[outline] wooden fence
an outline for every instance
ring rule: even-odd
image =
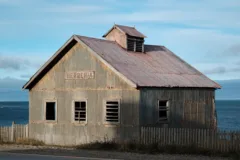
[[[207,129],[202,129],[168,128],[164,128],[146,127],[142,127],[141,130],[141,138],[140,136],[141,143],[146,144],[152,144],[156,143],[161,146],[173,145],[186,146],[194,146],[205,149],[209,149],[211,150],[224,152],[233,151],[240,151],[240,132],[232,131],[219,131]]]
[[[28,123],[27,125],[23,125],[17,124],[12,123],[12,126],[0,126],[0,143],[1,141],[4,142],[14,142],[19,138],[28,138]]]

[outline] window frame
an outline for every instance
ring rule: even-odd
[[[121,111],[121,100],[117,98],[118,99],[113,98],[115,99],[107,99],[103,100],[103,109],[104,107],[103,116],[103,124],[110,125],[120,125],[121,121],[121,113],[120,115]],[[110,122],[106,121],[106,114],[108,113],[106,111],[107,107],[106,109],[107,105],[107,102],[110,101],[117,101],[118,103],[118,122]]]
[[[72,119],[71,117],[72,121],[71,119],[72,123],[76,124],[85,125],[86,125],[88,121],[88,115],[87,117],[88,109],[88,103],[87,99],[74,99],[72,102]],[[75,121],[75,102],[85,102],[86,104],[86,120],[84,121]]]
[[[52,123],[50,122],[54,123],[57,122],[58,118],[58,110],[57,99],[45,99],[44,102],[44,113],[43,118],[45,122],[49,122]],[[46,119],[47,103],[50,102],[54,102],[55,104],[55,120],[48,120]]]
[[[170,118],[169,114],[170,104],[170,100],[164,99],[158,99],[157,102],[157,123],[164,124],[168,123],[169,121],[169,116]],[[166,107],[166,109],[163,109],[165,111],[166,110],[166,115],[167,113],[166,117],[166,120],[164,119],[161,120],[160,115],[159,117],[160,105],[161,100],[162,101],[166,101],[166,106],[162,106],[162,107]]]

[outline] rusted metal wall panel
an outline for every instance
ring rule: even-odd
[[[182,88],[164,88],[160,89],[142,89],[140,96],[141,101],[140,104],[140,125],[161,126],[165,125],[160,125],[157,123],[158,119],[158,108],[157,104],[158,100],[169,100],[169,122],[166,126],[171,127],[184,127],[189,128],[187,127],[196,128],[213,128],[214,126],[214,113],[215,104],[211,102],[214,99],[215,91],[214,89],[194,89],[188,88],[190,89]]]
[[[98,140],[115,139],[120,140],[118,139],[138,138],[139,114],[139,91],[129,86],[126,82],[116,75],[106,66],[95,58],[89,50],[80,44],[76,44],[30,91],[30,137],[38,139],[50,144],[71,145],[90,142]],[[103,119],[104,105],[102,101],[113,98],[120,99],[120,125],[105,125]],[[76,124],[72,122],[72,102],[77,99],[87,99],[87,124],[85,125]],[[57,101],[57,121],[49,123],[44,120],[45,113],[44,111],[45,99]],[[88,79],[65,79],[65,73],[73,71],[95,71],[95,77]]]

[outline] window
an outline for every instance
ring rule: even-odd
[[[75,101],[74,104],[74,121],[77,122],[86,122],[86,106],[87,108],[86,103],[86,101]]]
[[[56,119],[56,102],[46,102],[46,110],[45,115],[46,113],[45,117],[46,115],[46,120],[55,121]]]
[[[120,119],[119,112],[120,107],[119,106],[119,101],[106,101],[106,110],[105,121],[111,123],[119,123]]]
[[[127,39],[127,50],[137,52],[144,52],[144,40],[143,38],[128,36]]]
[[[168,101],[166,100],[161,101],[163,100],[159,101],[158,102],[158,121],[160,122],[164,122],[168,121]]]

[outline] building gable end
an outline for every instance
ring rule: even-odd
[[[112,66],[108,63],[94,51],[77,37],[77,36],[74,35],[48,60],[30,79],[23,87],[23,89],[31,89],[48,73],[53,66],[55,66],[60,59],[77,43],[78,43],[84,46],[101,62],[105,65],[111,70],[119,77],[124,81],[131,87],[135,88],[137,87],[136,84],[131,81],[126,77],[119,72]]]

